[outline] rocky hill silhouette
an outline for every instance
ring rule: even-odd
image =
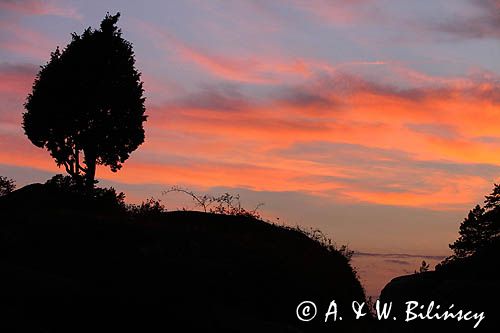
[[[245,216],[235,216],[187,211],[144,213],[127,211],[112,195],[91,196],[48,184],[31,184],[0,198],[1,275],[6,278],[2,284],[0,302],[6,311],[1,326],[8,332],[118,332],[125,331],[144,332],[191,331],[272,332],[365,331],[366,320],[353,321],[346,312],[342,322],[324,324],[324,314],[330,301],[334,298],[341,308],[349,308],[352,300],[365,301],[364,291],[346,257],[299,232]],[[296,317],[296,306],[304,300],[314,300],[319,309],[318,320],[302,323]]]

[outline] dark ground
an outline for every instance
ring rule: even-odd
[[[336,251],[329,251],[300,232],[279,227],[251,218],[184,211],[138,216],[133,216],[117,206],[85,199],[78,195],[39,184],[33,184],[0,198],[0,271],[3,277],[0,302],[3,308],[1,324],[3,332],[184,332],[188,331],[241,332],[366,332],[371,325],[365,320],[355,321],[349,320],[350,311],[344,314],[342,322],[324,324],[324,314],[330,301],[334,298],[341,308],[350,309],[351,300],[364,301],[364,292],[346,258]],[[295,315],[296,305],[305,300],[315,301],[319,311],[317,319],[307,323],[300,322]]]
[[[364,301],[364,292],[346,257],[300,232],[264,222],[251,217],[214,214],[188,211],[132,213],[108,198],[96,200],[73,192],[41,184],[32,184],[0,198],[0,272],[2,279],[0,290],[0,332],[309,332],[499,332],[500,267],[499,262],[500,242],[494,243],[472,257],[440,267],[435,271],[396,278],[385,287],[380,298],[384,302],[393,302],[393,315],[398,317],[398,321],[353,320],[351,306],[353,300]],[[422,320],[405,323],[404,303],[410,300],[425,304],[434,301],[444,307],[454,303],[456,309],[485,311],[486,318],[476,330],[472,328],[473,322]],[[300,322],[296,316],[296,306],[304,300],[314,301],[318,307],[318,316],[310,322]],[[337,301],[342,321],[323,323],[330,300]]]

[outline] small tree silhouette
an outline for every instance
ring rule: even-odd
[[[415,273],[420,273],[428,272],[430,268],[430,265],[424,260],[423,260],[420,267],[419,268],[418,272],[416,270]]]
[[[121,37],[121,30],[116,27],[120,14],[112,16],[108,13],[97,30],[87,28],[81,36],[73,32],[71,41],[62,52],[57,48],[51,55],[50,61],[42,67],[34,82],[32,93],[28,95],[23,116],[23,126],[25,133],[34,145],[41,148],[46,148],[59,166],[64,166],[68,174],[79,182],[85,182],[89,187],[94,188],[96,165],[106,165],[114,172],[120,169],[129,156],[144,140],[143,122],[146,121],[142,82],[140,80],[140,74],[135,67],[135,61],[131,43]]]
[[[454,256],[446,260],[457,258],[462,258],[470,256],[500,237],[500,185],[495,184],[492,193],[485,197],[484,207],[478,205],[470,211],[468,215],[461,224],[459,232],[460,236],[450,247],[454,252]]]
[[[0,176],[0,197],[12,192],[13,191],[15,190],[15,181],[6,177],[2,176]]]

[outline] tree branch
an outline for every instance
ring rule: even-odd
[[[68,163],[70,162],[64,161],[63,164],[65,168],[67,173],[72,176],[75,176],[73,169],[73,164],[72,162],[69,166]]]

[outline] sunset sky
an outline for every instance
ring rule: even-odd
[[[147,107],[146,140],[115,175],[101,166],[96,173],[102,184],[124,191],[130,202],[138,202],[151,196],[162,199],[168,209],[192,205],[188,199],[161,195],[161,191],[178,184],[201,193],[239,193],[248,208],[263,202],[262,214],[273,220],[278,216],[282,223],[319,228],[338,242],[363,253],[354,259],[369,295],[375,295],[392,277],[415,271],[423,258],[433,264],[450,253],[447,245],[457,238],[458,226],[469,210],[491,190],[500,173],[500,0],[410,1],[386,0],[166,1],[20,1],[0,0],[0,174],[16,179],[19,186],[36,181],[41,182],[65,170],[57,168],[46,151],[34,147],[24,135],[21,126],[23,104],[39,68],[57,46],[66,46],[72,32],[81,33],[87,26],[98,27],[106,12],[119,12],[123,37],[133,43],[138,69],[143,73]]]

